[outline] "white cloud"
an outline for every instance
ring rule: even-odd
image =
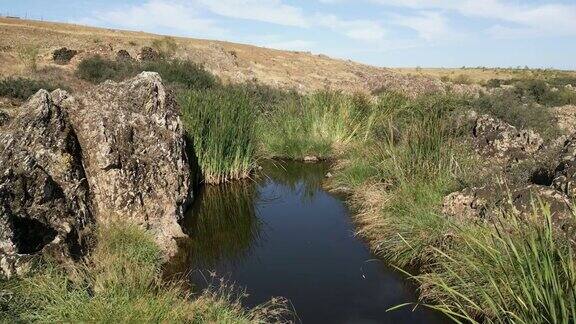
[[[308,25],[307,21],[301,9],[296,7],[285,4],[280,0],[199,0],[203,7],[216,14],[227,17],[245,19],[272,23],[282,25],[304,27]]]
[[[151,0],[141,5],[123,6],[112,10],[100,12],[96,12],[90,17],[81,19],[76,22],[102,26],[111,26],[125,28],[135,30],[155,30],[159,28],[168,28],[190,34],[211,36],[221,34],[225,31],[223,28],[218,27],[215,21],[203,17],[196,8],[182,4],[163,0]]]
[[[502,26],[502,24],[496,24],[488,30],[497,37],[496,32],[500,31],[507,34],[538,36],[551,32],[557,35],[576,35],[576,5],[572,4],[549,3],[545,4],[523,4],[519,1],[485,0],[480,1],[476,0],[368,0],[374,3],[423,10],[428,10],[432,9],[454,11],[466,17],[474,17],[497,20],[513,26]]]
[[[392,23],[409,28],[416,31],[421,38],[430,42],[440,40],[454,39],[460,37],[459,33],[452,30],[448,25],[447,18],[439,12],[429,11],[422,11],[414,15],[397,15],[392,17]]]
[[[345,35],[353,39],[364,41],[379,41],[383,40],[386,33],[385,29],[377,22],[370,20],[343,20],[334,15],[329,15],[319,14],[313,19],[318,26],[329,28]]]

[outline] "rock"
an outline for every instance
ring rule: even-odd
[[[481,221],[488,221],[493,222],[498,220],[497,215],[504,213],[513,213],[521,219],[528,220],[533,219],[534,207],[539,208],[541,203],[549,207],[553,225],[569,236],[572,240],[576,238],[576,223],[572,215],[572,206],[569,198],[563,193],[548,186],[530,184],[512,190],[507,194],[505,188],[491,188],[487,187],[475,188],[469,188],[450,194],[444,198],[442,210],[444,215],[460,223],[475,223]]]
[[[10,116],[5,112],[1,110],[0,111],[0,127],[4,126],[5,125],[9,122],[10,118]]]
[[[564,106],[554,107],[550,109],[557,123],[559,128],[567,134],[571,134],[576,132],[576,105],[566,105]]]
[[[124,50],[119,50],[116,55],[116,60],[119,61],[131,61],[133,60],[131,56],[128,51]]]
[[[61,101],[68,95],[58,89],[51,94],[41,89],[25,103],[9,125],[0,132],[0,150],[2,154],[0,161],[0,276],[8,277],[25,272],[31,260],[42,253],[49,254],[57,260],[69,259],[71,255],[76,254],[81,246],[80,242],[92,220],[88,189],[82,161],[80,146],[66,111],[60,107]]]
[[[159,53],[152,48],[150,47],[143,47],[140,52],[138,56],[138,59],[142,61],[152,61],[159,60],[161,57]]]
[[[550,209],[551,216],[553,225],[564,232],[572,239],[576,238],[576,224],[573,215],[572,204],[569,198],[563,193],[550,187],[538,185],[528,185],[528,186],[514,190],[510,196],[508,207],[512,207],[514,211],[524,219],[529,219],[533,216],[534,206],[538,208],[540,203],[547,205]]]
[[[443,214],[459,222],[475,222],[486,219],[488,212],[489,203],[491,194],[493,194],[493,190],[486,187],[475,188],[467,188],[461,191],[455,192],[450,194],[444,198],[442,208]]]
[[[326,173],[325,177],[328,178],[332,178],[333,176],[334,175],[330,172]]]
[[[304,162],[309,163],[314,163],[319,161],[319,158],[315,156],[305,156],[303,159]]]
[[[565,141],[558,164],[554,172],[553,185],[556,189],[564,193],[574,200],[576,196],[576,132]]]
[[[183,216],[183,209],[190,199],[189,191],[190,179],[189,165],[187,161],[183,127],[179,117],[179,110],[175,101],[165,88],[158,73],[144,72],[134,78],[121,83],[107,81],[86,94],[63,100],[62,105],[70,115],[81,147],[96,220],[103,223],[119,219],[130,221],[150,230],[167,257],[174,255],[177,248],[174,238],[184,236],[178,222]]]
[[[65,64],[69,63],[72,58],[79,53],[77,52],[79,51],[69,49],[65,47],[63,47],[53,52],[53,59],[56,63],[61,64]]]
[[[500,161],[515,162],[529,157],[541,149],[544,142],[540,135],[530,130],[519,130],[515,127],[495,118],[485,115],[481,115],[476,121],[473,131],[475,149],[478,153],[487,157],[493,157]]]

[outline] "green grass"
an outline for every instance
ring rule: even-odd
[[[201,170],[204,183],[219,184],[229,181],[248,177],[255,166],[256,160],[256,120],[258,116],[247,93],[242,89],[233,87],[207,90],[198,90],[185,92],[180,96],[179,101],[182,111],[182,119],[190,141],[193,145],[197,160]]]
[[[476,228],[460,231],[459,238],[462,242],[455,248],[435,251],[440,256],[429,273],[415,277],[424,287],[425,297],[440,302],[434,307],[458,321],[475,323],[483,317],[487,322],[506,323],[573,323],[576,319],[576,263],[573,247],[556,234],[549,208],[540,205],[535,211],[533,219],[529,221],[519,219],[513,215],[508,215],[505,226],[498,226],[496,230],[489,230]]]
[[[378,208],[360,217],[360,233],[370,241],[376,253],[396,265],[404,266],[428,261],[430,247],[442,245],[448,229],[446,220],[442,217],[439,209],[443,197],[458,187],[458,177],[457,162],[465,163],[466,155],[454,142],[458,132],[451,128],[449,116],[459,109],[463,103],[460,99],[442,95],[422,97],[413,100],[403,99],[393,94],[385,94],[380,99],[381,123],[374,135],[377,140],[372,141],[370,147],[361,149],[358,153],[352,151],[352,157],[345,163],[342,171],[337,173],[335,178],[336,186],[341,186],[350,182],[357,192],[365,190],[362,184],[385,183],[385,188]]]
[[[369,129],[371,125],[371,118],[367,112],[361,110],[362,107],[354,97],[337,92],[329,91],[323,91],[303,97],[285,101],[273,112],[261,120],[259,124],[259,130],[263,154],[271,157],[297,159],[301,159],[307,156],[315,156],[321,158],[331,157],[350,143],[353,139],[362,137]]]
[[[5,97],[13,98],[14,99],[25,100],[36,93],[39,89],[44,89],[50,92],[58,88],[62,89],[67,90],[67,87],[45,81],[40,81],[31,79],[23,78],[15,78],[10,77],[0,80],[0,96]]]
[[[265,323],[279,319],[286,314],[280,300],[249,310],[243,308],[236,294],[229,290],[208,290],[196,295],[184,290],[178,282],[164,282],[160,279],[161,267],[160,251],[148,233],[136,226],[122,223],[115,223],[99,229],[97,244],[88,261],[64,269],[49,262],[31,276],[5,284],[2,290],[7,297],[0,301],[0,315],[12,321],[39,322],[150,323],[173,322],[204,323],[208,322],[241,323]]]

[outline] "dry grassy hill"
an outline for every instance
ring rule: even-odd
[[[175,38],[178,45],[176,56],[204,64],[206,68],[217,75],[225,82],[239,82],[254,80],[273,86],[308,91],[327,87],[349,91],[369,91],[384,87],[420,92],[442,88],[443,84],[436,78],[418,76],[402,75],[389,69],[375,67],[357,63],[347,60],[340,60],[304,52],[284,51],[226,42],[185,38]],[[153,40],[164,36],[146,33],[97,28],[61,23],[44,22],[10,18],[0,18],[0,59],[3,63],[0,67],[0,76],[31,74],[23,71],[19,53],[23,46],[36,46],[39,50],[39,67],[36,77],[58,79],[74,78],[73,73],[75,67],[82,58],[98,54],[103,56],[114,57],[117,51],[125,49],[134,57],[143,46],[149,46]],[[52,52],[62,46],[81,51],[66,67],[52,63]],[[80,80],[74,80],[75,87],[84,85]]]

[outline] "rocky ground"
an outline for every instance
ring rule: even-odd
[[[459,222],[483,222],[502,221],[501,215],[510,212],[514,213],[528,219],[532,216],[534,208],[542,203],[549,206],[553,223],[576,245],[576,221],[573,216],[573,202],[576,191],[574,183],[576,175],[576,136],[573,118],[561,118],[560,126],[566,134],[546,142],[538,133],[528,129],[520,129],[488,115],[478,115],[472,111],[466,116],[470,123],[470,144],[474,147],[478,160],[485,162],[478,165],[477,172],[485,178],[481,187],[470,187],[450,194],[444,198],[442,211],[446,216]],[[566,117],[574,112],[571,106],[556,108],[562,113],[558,116]],[[507,193],[500,195],[494,193]]]

